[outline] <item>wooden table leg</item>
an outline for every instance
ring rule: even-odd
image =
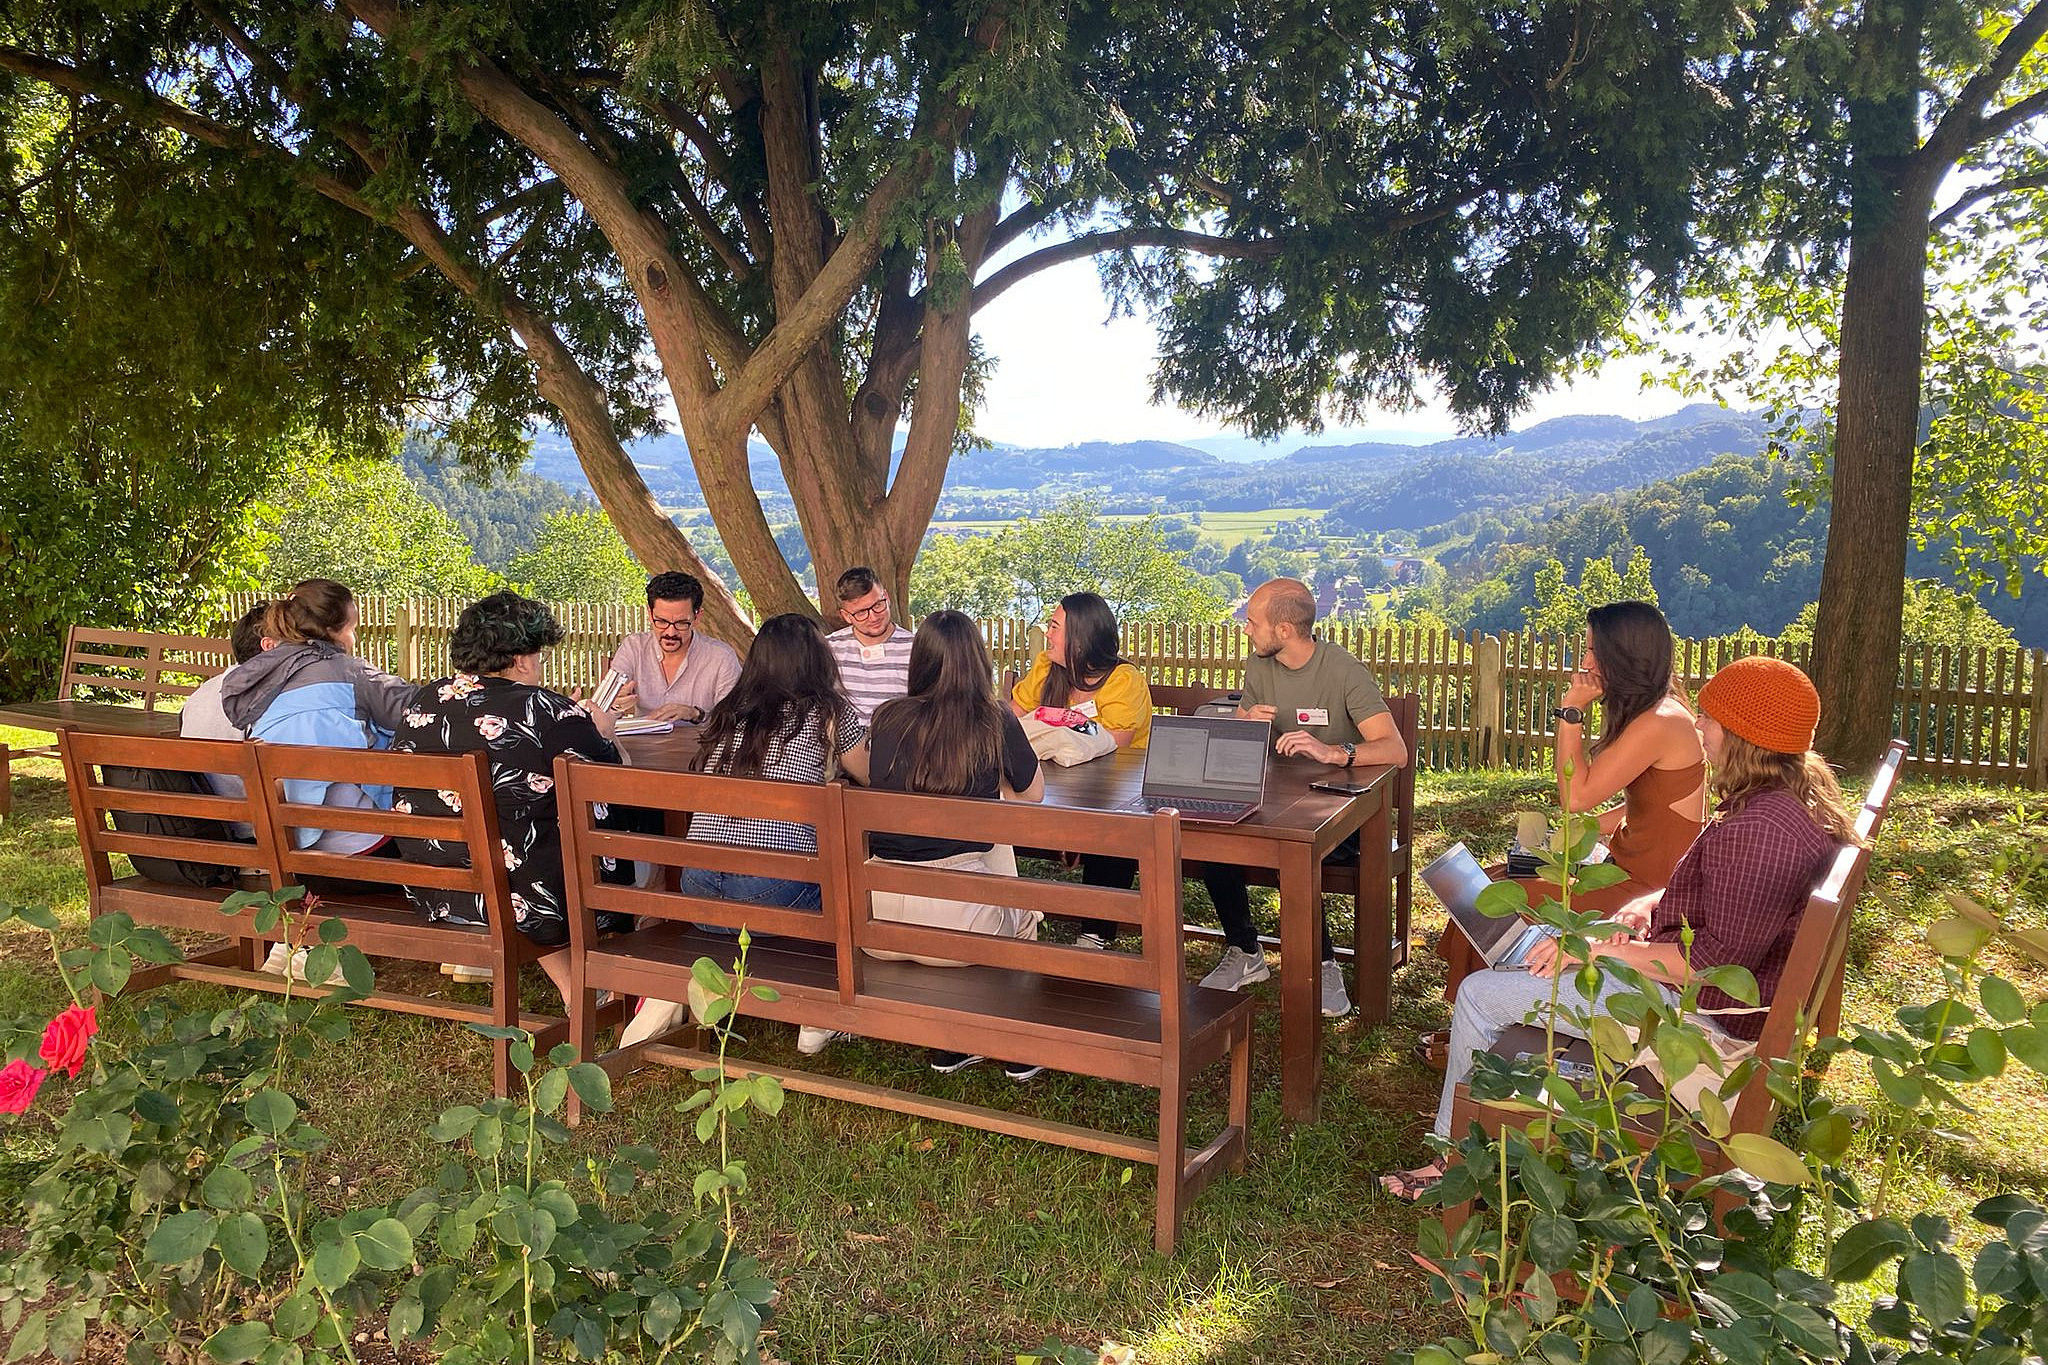
[[[1368,1023],[1384,1022],[1391,1014],[1391,938],[1394,931],[1390,865],[1390,806],[1385,783],[1376,789],[1377,802],[1373,812],[1362,825],[1358,835],[1360,850],[1357,921],[1361,938],[1354,945],[1354,987],[1361,1019]]]
[[[1281,935],[1282,1083],[1283,1115],[1294,1122],[1316,1122],[1319,1117],[1321,1059],[1320,972],[1320,940],[1322,913],[1319,872],[1307,843],[1287,843],[1282,846],[1278,872]]]

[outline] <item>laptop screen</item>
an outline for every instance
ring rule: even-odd
[[[1254,803],[1262,800],[1270,731],[1267,722],[1217,717],[1155,716],[1148,745],[1143,790],[1146,797],[1168,798],[1187,797]]]
[[[1444,905],[1449,916],[1486,960],[1491,962],[1510,937],[1521,935],[1528,927],[1520,917],[1489,918],[1477,908],[1478,895],[1492,882],[1484,870],[1462,842],[1454,844],[1421,871],[1421,878]]]

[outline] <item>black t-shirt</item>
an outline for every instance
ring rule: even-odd
[[[909,780],[913,756],[902,744],[913,707],[887,702],[875,712],[870,732],[870,786],[879,790],[912,791]],[[975,773],[966,796],[988,799],[998,798],[1004,778],[1016,791],[1026,789],[1038,775],[1039,761],[1015,716],[1003,713],[1001,761]],[[926,862],[991,848],[990,843],[877,834],[870,839],[873,856],[903,861]]]

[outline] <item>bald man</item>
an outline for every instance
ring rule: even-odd
[[[1341,768],[1407,762],[1407,752],[1371,670],[1340,647],[1314,638],[1315,600],[1308,586],[1296,579],[1275,579],[1258,586],[1246,605],[1246,631],[1251,647],[1238,716],[1270,722],[1276,752]],[[1250,915],[1243,870],[1218,866],[1206,880],[1229,944],[1220,963],[1201,981],[1203,986],[1234,991],[1270,976]],[[1325,924],[1322,934],[1321,1009],[1327,1017],[1348,1014],[1351,1005]],[[1355,835],[1332,856],[1358,856]]]

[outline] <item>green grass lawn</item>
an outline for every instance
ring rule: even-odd
[[[1261,987],[1250,1168],[1196,1201],[1175,1257],[1151,1252],[1152,1173],[1110,1160],[796,1095],[780,1117],[738,1135],[755,1186],[743,1209],[745,1236],[782,1287],[774,1354],[796,1362],[1007,1361],[1052,1333],[1076,1342],[1124,1341],[1146,1362],[1366,1361],[1446,1328],[1409,1256],[1417,1215],[1378,1193],[1373,1174],[1421,1159],[1422,1112],[1433,1105],[1438,1080],[1407,1052],[1414,1030],[1444,1022],[1437,960],[1425,950],[1396,979],[1395,1020],[1376,1027],[1349,1018],[1326,1030],[1325,1122],[1293,1128],[1278,1117],[1274,984]],[[450,1024],[362,1011],[351,1039],[322,1060],[306,1096],[333,1142],[310,1186],[333,1205],[394,1197],[431,1178],[437,1157],[423,1127],[444,1106],[476,1098],[489,1083],[483,1042]],[[1934,969],[1916,928],[1939,912],[1941,890],[1986,891],[1995,851],[2042,835],[2013,793],[1909,784],[1898,797],[1853,944],[1847,1015],[1868,1021],[1915,996]],[[2036,1077],[2017,1071],[1979,1091],[1972,1143],[1916,1152],[1912,1195],[1954,1216],[1995,1190],[2048,1183],[2048,1106]],[[936,1078],[909,1049],[861,1041],[836,1045],[819,1062],[843,1074],[1130,1131],[1149,1131],[1150,1097],[1136,1089],[1054,1074],[1017,1087],[991,1067]],[[85,918],[79,859],[55,763],[32,760],[18,770],[14,813],[0,833],[0,897],[53,904],[76,936]],[[1417,828],[1422,858],[1461,838],[1485,853],[1502,845],[1513,810],[1543,802],[1548,784],[1536,775],[1448,773],[1422,777]],[[648,1069],[620,1083],[618,1111],[579,1130],[578,1153],[646,1140],[673,1157],[657,1196],[682,1207],[701,1154],[676,1106],[692,1083],[680,1073]],[[43,937],[13,924],[0,931],[0,1014],[40,1018],[60,1004]],[[0,1208],[9,1208],[51,1141],[46,1106],[0,1138]],[[792,1062],[792,1030],[754,1020],[743,1055]],[[1194,1132],[1205,1138],[1220,1110],[1221,1071],[1199,1078]],[[1882,1103],[1858,1067],[1842,1067],[1827,1082],[1858,1103]],[[414,989],[462,991],[428,969],[392,966],[387,979]],[[1425,939],[1437,926],[1426,892],[1417,908]],[[218,994],[182,984],[169,988],[196,1005]],[[529,1005],[551,1007],[544,982],[528,981]],[[2048,984],[2015,965],[2034,993]]]

